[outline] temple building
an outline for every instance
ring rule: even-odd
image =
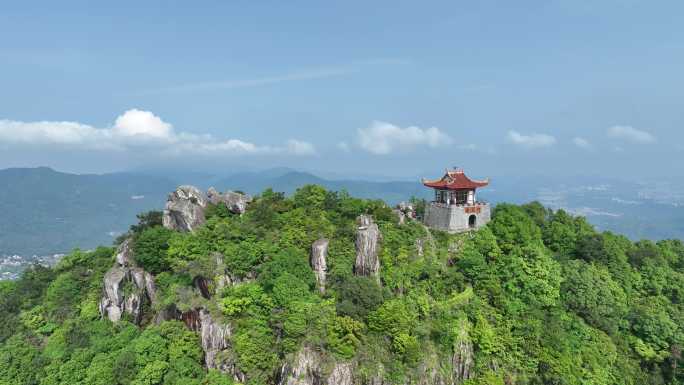
[[[482,181],[472,180],[465,175],[462,169],[455,168],[447,171],[442,178],[435,180],[421,180],[426,187],[434,189],[436,198],[425,207],[424,222],[428,227],[453,233],[475,230],[487,224],[491,217],[491,211],[488,203],[477,200],[476,192],[478,188],[484,187],[489,184],[489,179]]]

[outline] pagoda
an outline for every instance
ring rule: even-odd
[[[467,177],[462,169],[456,168],[447,171],[440,179],[432,180],[422,180],[423,185],[434,190],[434,200],[425,207],[424,222],[428,227],[453,233],[475,230],[487,224],[491,218],[491,211],[488,203],[476,199],[476,189],[489,185],[489,179],[483,180],[473,180]]]

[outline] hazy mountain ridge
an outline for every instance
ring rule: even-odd
[[[168,176],[138,173],[94,174],[78,175],[54,171],[49,168],[15,168],[0,171],[0,213],[0,255],[48,255],[67,252],[75,247],[90,248],[100,244],[108,244],[135,221],[135,215],[143,211],[162,208],[168,193],[181,184],[194,184],[205,189],[212,186],[220,190],[239,190],[256,195],[268,187],[290,194],[303,184],[319,184],[330,190],[347,190],[350,194],[363,198],[382,199],[391,204],[416,196],[430,199],[432,193],[418,182],[394,181],[333,180],[286,168],[277,168],[256,172],[244,172],[222,177],[188,173]],[[490,186],[481,190],[480,197],[493,203],[502,201],[520,203],[538,200],[548,207],[566,209],[576,214],[586,215],[599,229],[622,233],[633,239],[646,238],[653,239],[684,238],[684,188],[661,183],[639,184],[600,178],[579,178],[507,177],[494,177]]]

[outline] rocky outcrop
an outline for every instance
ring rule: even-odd
[[[419,365],[416,384],[419,385],[453,385],[453,384],[447,371],[440,370],[440,364],[442,361],[437,353],[433,351],[424,352],[424,361]]]
[[[374,374],[370,376],[370,378],[366,379],[368,380],[363,382],[363,385],[387,385],[388,383],[384,381],[385,370],[383,365],[379,364],[376,369]]]
[[[406,214],[400,210],[398,209],[393,209],[392,211],[397,217],[397,223],[400,225],[404,225],[406,222]]]
[[[232,332],[231,328],[229,324],[222,324],[215,321],[211,316],[209,312],[204,309],[199,310],[200,326],[200,338],[202,347],[205,353],[205,362],[208,369],[216,369],[219,367],[219,363],[216,358],[218,353],[228,348],[229,346],[229,342]]]
[[[342,362],[340,363],[336,363],[327,379],[326,384],[329,385],[354,385],[354,365],[351,363]]]
[[[228,191],[224,193],[220,193],[212,187],[208,189],[207,195],[209,202],[215,205],[224,204],[232,212],[236,214],[243,214],[246,210],[248,204],[252,201],[252,197],[248,195],[232,191]]]
[[[126,269],[119,267],[114,267],[105,273],[104,280],[104,295],[99,304],[100,313],[103,317],[107,316],[111,322],[117,322],[120,320],[124,310],[124,303],[123,282],[127,274]]]
[[[205,355],[205,364],[208,369],[216,369],[230,376],[236,381],[244,383],[246,379],[245,375],[239,368],[235,358],[230,349],[230,341],[233,331],[232,326],[228,323],[223,323],[218,321],[211,316],[210,312],[203,308],[189,309],[191,310],[181,312],[173,304],[162,311],[158,312],[154,320],[156,324],[166,321],[173,320],[179,320],[183,322],[187,328],[199,334],[201,346]]]
[[[220,193],[212,187],[208,190],[207,195],[194,186],[184,185],[178,188],[168,196],[162,220],[163,226],[169,229],[185,232],[193,231],[200,226],[206,221],[205,214],[205,209],[209,203],[216,205],[223,204],[232,212],[236,214],[240,214],[244,213],[248,205],[253,199],[248,195],[230,191],[224,193]]]
[[[200,190],[193,186],[184,185],[179,187],[168,196],[162,220],[164,227],[174,230],[186,232],[194,230],[205,222],[204,210],[208,201],[206,196]]]
[[[355,385],[354,372],[355,366],[353,362],[337,362],[325,364],[321,353],[309,347],[303,346],[292,359],[290,363],[284,364],[279,371],[276,383],[279,385]],[[323,367],[329,368],[330,372],[326,374],[323,369]]]
[[[106,272],[103,281],[103,296],[99,304],[99,310],[102,317],[106,317],[113,322],[118,322],[124,314],[130,314],[134,323],[139,324],[142,318],[142,307],[145,302],[154,303],[156,299],[156,289],[153,276],[141,268],[135,266],[132,256],[132,249],[131,240],[127,239],[118,247],[114,266]]]
[[[221,323],[212,318],[211,314],[205,309],[199,309],[200,325],[200,339],[203,350],[205,354],[205,364],[208,369],[216,369],[230,376],[236,381],[244,383],[246,379],[245,375],[239,368],[234,357],[230,351],[230,339],[232,335],[232,329],[231,324]]]
[[[454,384],[460,384],[472,377],[472,370],[474,365],[473,352],[473,346],[469,334],[469,323],[465,320],[461,320],[459,333],[454,344],[454,352],[452,357],[453,375]]]
[[[116,263],[123,267],[133,266],[133,262],[132,255],[133,257],[132,243],[130,239],[126,239],[118,248],[115,258]]]
[[[303,347],[294,358],[292,364],[286,364],[282,366],[280,373],[278,384],[281,385],[324,385],[321,376],[321,358],[319,354],[308,347]]]
[[[325,292],[326,277],[327,269],[327,258],[329,241],[324,238],[315,241],[312,245],[310,259],[310,264],[316,277],[317,285],[321,294]]]
[[[357,220],[356,250],[356,257],[354,273],[359,276],[369,276],[378,277],[380,265],[378,255],[379,250],[378,246],[381,235],[377,224],[373,222],[372,216],[367,215],[360,215]]]
[[[213,294],[210,288],[212,281],[204,277],[200,276],[193,277],[193,284],[199,292],[203,298],[207,299],[211,299]]]

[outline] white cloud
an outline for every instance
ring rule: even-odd
[[[287,152],[294,155],[315,155],[316,153],[315,147],[311,143],[293,139],[287,140]]]
[[[418,127],[413,126],[402,128],[387,122],[374,121],[369,127],[358,129],[358,140],[361,148],[373,154],[383,155],[391,153],[397,150],[409,150],[418,146],[425,146],[433,148],[450,144],[454,141],[437,127],[432,127],[423,129]]]
[[[112,133],[108,130],[100,130],[93,127],[75,122],[68,122],[64,121],[56,122],[43,121],[37,122],[25,122],[6,120],[0,120],[0,143],[39,145],[62,145],[66,146],[75,145],[87,145],[98,148],[113,147],[117,147],[111,141]]]
[[[556,144],[556,138],[552,136],[545,134],[535,134],[525,135],[513,130],[508,132],[508,137],[511,142],[517,145],[528,148],[537,148],[548,147],[552,146]]]
[[[591,143],[587,140],[583,138],[579,137],[575,137],[574,139],[573,137],[573,143],[578,147],[584,149],[590,149],[592,148]]]
[[[281,154],[298,155],[311,155],[316,153],[314,146],[310,143],[294,139],[289,140],[281,146],[259,145],[237,139],[222,140],[207,134],[201,135],[175,131],[173,126],[148,111],[131,109],[118,117],[111,128],[97,128],[77,122],[26,122],[6,120],[0,120],[0,143],[17,145],[90,150],[114,150],[123,151],[136,147],[147,147],[165,154],[180,155],[186,153],[213,155]]]
[[[349,152],[350,150],[350,148],[347,142],[343,141],[342,141],[337,144],[337,148],[345,152]]]
[[[630,126],[626,126],[616,125],[608,129],[608,136],[619,139],[621,139],[640,144],[647,144],[656,142],[656,138],[648,132],[641,130],[635,128]]]
[[[117,136],[124,137],[151,138],[166,140],[170,140],[174,135],[172,126],[150,112],[136,109],[132,109],[127,111],[116,119],[114,126],[111,131]]]

